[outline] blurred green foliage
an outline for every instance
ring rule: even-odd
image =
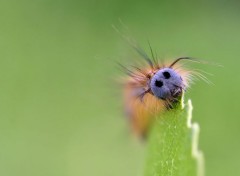
[[[199,66],[204,70],[216,75],[208,78],[216,85],[212,86],[199,81],[186,95],[192,99],[194,106],[194,121],[198,121],[201,127],[200,148],[204,151],[206,160],[206,174],[213,176],[240,175],[240,149],[239,133],[240,115],[238,107],[240,83],[238,64],[240,55],[239,48],[240,41],[239,2],[234,0],[206,1],[116,1],[104,0],[100,1],[54,0],[8,0],[1,0],[0,5],[0,156],[0,175],[9,176],[17,175],[32,176],[54,176],[96,175],[101,176],[142,175],[145,155],[144,144],[133,139],[130,133],[122,111],[120,88],[114,81],[119,75],[117,71],[115,61],[128,61],[131,49],[112,28],[112,24],[119,25],[119,17],[129,28],[135,39],[146,49],[148,39],[161,58],[173,58],[179,56],[191,56],[223,64],[223,68],[205,65]]]

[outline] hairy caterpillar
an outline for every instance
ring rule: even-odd
[[[179,101],[182,95],[188,88],[193,76],[196,76],[207,81],[205,76],[198,72],[197,71],[184,69],[182,65],[179,65],[179,61],[185,60],[199,62],[195,59],[188,57],[181,57],[176,59],[172,62],[167,63],[163,64],[159,64],[158,60],[154,55],[150,46],[152,56],[151,58],[141,49],[137,47],[134,47],[146,62],[148,64],[141,67],[135,66],[128,68],[121,65],[127,74],[127,78],[124,79],[123,93],[124,97],[124,104],[125,112],[129,119],[133,132],[139,136],[145,137],[151,124],[152,118],[157,114],[165,110],[173,108],[173,105]]]

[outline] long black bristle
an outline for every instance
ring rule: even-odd
[[[152,57],[152,59],[154,63],[155,68],[159,69],[159,64],[157,58],[157,54],[155,57],[154,54],[153,50],[149,41],[148,42],[148,43]]]
[[[153,68],[154,70],[154,65],[152,61],[149,57],[140,47],[134,46],[133,47],[139,54],[140,55],[142,56],[144,60],[148,63],[152,70]]]
[[[181,60],[189,60],[195,62],[201,63],[202,62],[194,58],[188,57],[179,57],[181,58],[177,58],[169,67],[170,68],[172,68],[175,64]]]

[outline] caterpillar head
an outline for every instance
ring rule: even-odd
[[[151,77],[149,88],[150,86],[151,91],[156,97],[164,100],[169,99],[169,100],[173,100],[177,98],[182,95],[182,93],[185,87],[183,80],[180,75],[180,74],[175,71],[174,69],[170,68],[164,68],[159,70]]]

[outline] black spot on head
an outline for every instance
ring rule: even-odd
[[[163,85],[163,82],[158,80],[155,81],[155,86],[160,87],[164,86]]]
[[[163,71],[163,75],[165,79],[169,79],[171,76],[169,72],[165,71],[164,73]]]

